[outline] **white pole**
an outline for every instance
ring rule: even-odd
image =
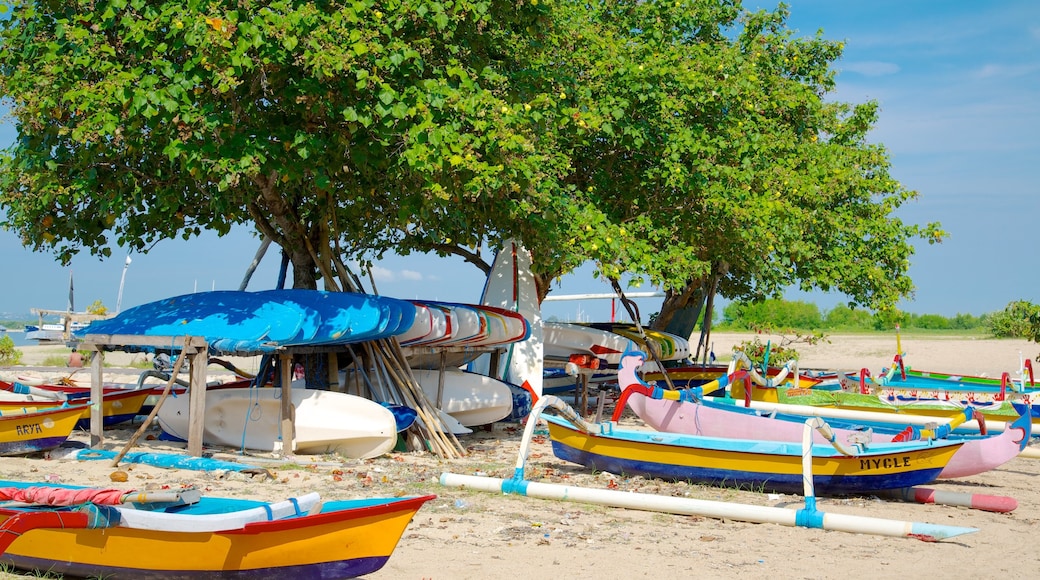
[[[489,492],[512,493],[536,498],[561,500],[683,515],[694,515],[759,523],[773,523],[786,526],[814,527],[829,530],[897,537],[912,537],[928,541],[937,541],[979,531],[975,528],[949,526],[813,511],[695,499],[601,489],[593,489],[571,486],[447,473],[441,473],[440,485]]]
[[[126,273],[128,268],[132,261],[129,255],[128,255],[125,260],[124,266],[121,277],[117,298],[115,313],[119,314],[121,310],[121,305],[125,281]]]

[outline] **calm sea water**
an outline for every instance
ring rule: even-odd
[[[38,344],[37,341],[31,340],[27,340],[23,331],[19,330],[15,331],[13,330],[9,330],[5,333],[13,340],[15,346],[35,346]]]

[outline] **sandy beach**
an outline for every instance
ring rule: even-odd
[[[909,575],[942,578],[997,577],[1023,578],[1036,576],[1040,557],[1031,540],[1040,530],[1040,460],[1020,458],[982,475],[930,484],[933,489],[1013,497],[1019,508],[1005,515],[957,507],[899,502],[872,497],[819,497],[818,509],[828,512],[978,528],[979,532],[938,543],[691,516],[682,516],[452,489],[438,485],[442,472],[503,478],[512,476],[521,434],[520,425],[501,423],[459,438],[469,453],[463,459],[445,460],[423,453],[394,453],[371,460],[346,460],[333,456],[296,456],[281,458],[229,448],[206,448],[213,457],[266,468],[266,474],[246,475],[232,471],[208,472],[164,469],[148,465],[60,459],[62,453],[2,458],[0,478],[143,489],[194,485],[207,494],[276,500],[316,490],[329,499],[357,497],[436,494],[412,522],[387,565],[368,579],[478,579],[516,575],[535,580],[585,576],[607,579],[650,578],[904,578]],[[804,506],[802,496],[768,494],[591,472],[555,458],[546,437],[535,437],[525,475],[532,481],[798,509]],[[901,345],[911,366],[926,370],[994,376],[1018,370],[1020,357],[1035,358],[1040,345],[1023,340],[903,337]],[[833,336],[815,346],[799,345],[801,367],[845,370],[868,368],[876,375],[893,361],[895,337]],[[185,446],[155,439],[159,429],[152,428],[134,450],[180,453]],[[106,430],[104,449],[121,450],[139,425]],[[747,334],[714,334],[714,353],[725,357]],[[24,373],[53,377],[67,375],[71,369],[13,368],[0,368],[0,376]],[[107,368],[107,381],[136,381],[138,369]],[[38,365],[43,347],[22,347],[26,366]],[[112,483],[111,475],[118,470],[129,475],[126,483]],[[71,444],[89,444],[88,433],[75,433]],[[109,365],[121,364],[123,355],[108,355]],[[89,380],[85,371],[74,376]]]

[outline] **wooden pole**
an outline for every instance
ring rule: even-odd
[[[93,355],[91,361],[91,415],[90,420],[91,448],[100,448],[103,443],[103,371],[104,351],[94,345]]]
[[[205,421],[206,395],[207,383],[206,369],[208,365],[208,343],[203,341],[200,348],[190,345],[186,338],[182,353],[187,353],[189,364],[189,412],[188,451],[191,456],[201,457],[203,453],[203,444]]]
[[[292,355],[282,353],[280,357],[281,377],[281,426],[280,430],[281,448],[274,450],[284,457],[287,452],[291,454],[295,451],[295,410],[292,400],[292,388],[291,384],[293,375]]]

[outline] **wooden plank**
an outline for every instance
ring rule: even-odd
[[[91,348],[109,350],[119,350],[118,347],[129,346],[145,346],[159,348],[185,348],[185,336],[157,336],[90,334],[83,337],[81,344]],[[204,348],[208,346],[204,337],[195,336],[190,338],[188,346],[196,348]]]
[[[208,349],[203,348],[192,354],[188,354],[190,366],[189,391],[189,412],[188,451],[189,455],[201,457],[203,450],[203,441],[205,421],[206,393],[207,386],[206,381],[206,369],[208,365]]]
[[[104,356],[103,352],[99,350],[95,350],[91,359],[91,416],[90,420],[91,448],[100,448],[103,443],[103,366]]]
[[[282,353],[280,357],[281,377],[281,427],[279,436],[281,440],[281,455],[295,452],[295,409],[292,403],[291,385],[293,373],[292,355]]]

